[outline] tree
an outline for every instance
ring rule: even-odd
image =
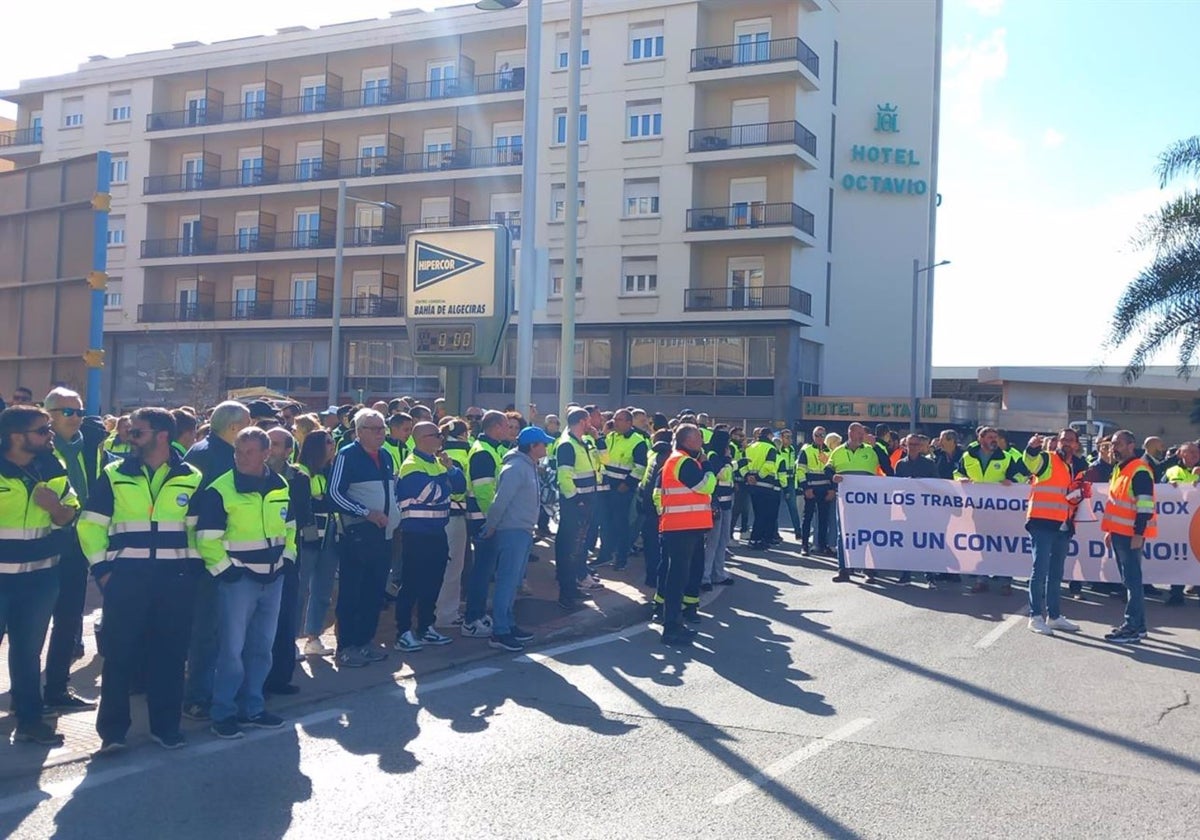
[[[1123,372],[1124,381],[1131,382],[1143,373],[1148,360],[1160,350],[1178,341],[1177,373],[1185,379],[1193,372],[1200,343],[1200,190],[1190,187],[1144,219],[1132,239],[1136,247],[1152,251],[1153,260],[1129,285],[1121,296],[1112,318],[1105,348],[1114,349],[1136,340],[1130,359]],[[1200,135],[1175,142],[1161,154],[1155,170],[1163,189],[1178,177],[1200,177]]]

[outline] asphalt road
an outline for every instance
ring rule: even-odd
[[[287,728],[234,742],[195,738],[186,750],[167,754],[153,746],[0,784],[0,836],[79,838],[463,837],[468,838],[880,837],[1181,837],[1192,833],[1200,775],[1200,609],[1151,608],[1152,637],[1139,648],[1114,648],[1100,638],[1118,619],[1118,604],[1103,596],[1066,604],[1066,614],[1084,625],[1082,634],[1042,638],[1025,630],[1020,596],[973,596],[916,585],[834,585],[827,563],[775,552],[733,564],[740,580],[711,605],[696,647],[688,653],[665,648],[645,626],[515,658],[511,654],[303,709]]]

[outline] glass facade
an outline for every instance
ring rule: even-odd
[[[627,390],[630,395],[760,396],[774,395],[775,357],[775,338],[770,336],[745,337],[634,338],[629,341],[627,369]]]

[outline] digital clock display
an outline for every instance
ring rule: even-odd
[[[423,353],[470,356],[476,353],[476,331],[474,325],[457,325],[427,326],[415,325],[410,327],[415,344],[414,348],[416,353]]]

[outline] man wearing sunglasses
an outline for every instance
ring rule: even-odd
[[[49,710],[68,713],[95,709],[95,700],[77,695],[69,685],[71,663],[82,656],[82,620],[87,590],[88,564],[72,530],[71,538],[65,541],[59,567],[60,582],[46,658],[44,702]],[[92,488],[98,481],[104,467],[116,458],[104,449],[106,432],[99,418],[85,418],[80,394],[59,386],[46,395],[44,405],[51,418],[54,453],[65,468],[81,507],[86,506]]]
[[[74,521],[79,505],[65,469],[54,456],[50,415],[37,407],[21,405],[0,412],[0,537],[0,628],[4,628],[9,646],[7,653],[11,690],[11,710],[17,722],[13,740],[54,747],[63,745],[63,737],[44,721],[40,680],[40,657],[59,587],[58,561],[64,541],[61,529]]]

